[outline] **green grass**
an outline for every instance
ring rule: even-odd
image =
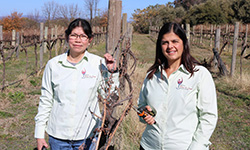
[[[100,56],[103,56],[106,52],[105,42],[102,42],[97,45],[92,46],[89,48],[89,52],[93,53]]]
[[[249,108],[242,103],[240,104],[242,105],[237,105],[237,101],[238,102],[243,100],[237,98],[231,97],[222,93],[218,93],[218,109],[219,117],[217,126],[215,131],[210,141],[214,144],[210,148],[219,149],[233,150],[236,149],[245,149],[249,148],[250,144],[249,140],[250,138],[250,123]]]
[[[5,150],[12,150],[16,149],[25,150],[32,150],[36,147],[36,142],[34,138],[34,118],[37,112],[37,108],[39,99],[42,73],[28,77],[30,76],[28,75],[36,71],[35,60],[34,47],[30,47],[28,50],[28,62],[26,62],[26,57],[24,52],[20,52],[19,58],[17,59],[14,54],[12,59],[6,61],[6,82],[5,80],[6,85],[15,81],[22,80],[22,81],[9,86],[0,95],[0,132],[0,141],[1,149]],[[49,57],[49,53],[45,53],[43,58],[44,64],[48,61]],[[3,66],[1,63],[0,68],[0,77],[2,80],[2,72]],[[39,50],[38,52],[38,69],[39,67]],[[7,55],[7,51],[5,54]]]
[[[237,53],[235,74],[234,77],[218,77],[216,74],[214,79],[216,86],[217,92],[218,108],[218,112],[219,116],[217,126],[210,140],[214,144],[212,144],[209,149],[222,150],[249,149],[250,145],[250,107],[250,92],[250,81],[248,80],[250,72],[250,61],[243,59],[242,64],[243,72],[242,81],[239,73],[240,71],[240,59],[239,55],[241,50],[241,46],[238,46]],[[191,51],[194,57],[201,61],[203,57],[204,58],[210,58],[213,56],[212,49],[208,45],[209,41],[204,41],[205,45],[201,46],[192,46]],[[228,71],[230,72],[231,60],[232,56],[232,45],[230,45],[228,49],[228,45],[221,55],[221,57],[226,66]]]
[[[0,111],[0,118],[3,118],[14,117],[14,115],[8,112]]]
[[[6,61],[6,78],[9,83],[17,80],[18,79],[24,79],[22,82],[9,86],[4,92],[0,93],[0,141],[1,149],[6,150],[12,150],[16,149],[25,150],[31,150],[36,147],[36,142],[34,138],[34,118],[36,114],[39,100],[41,83],[42,73],[28,77],[25,72],[26,64],[26,60],[24,52],[20,52],[19,59],[14,59]],[[237,56],[236,73],[238,76],[235,78],[227,78],[215,76],[214,81],[215,80],[218,98],[218,105],[219,119],[215,131],[210,140],[213,143],[210,148],[217,150],[223,150],[246,149],[250,148],[250,110],[249,106],[250,100],[250,95],[249,80],[242,80],[246,83],[240,83],[239,76],[239,56]],[[136,102],[138,97],[142,82],[146,74],[146,71],[153,62],[155,57],[155,43],[146,35],[134,34],[133,37],[132,50],[137,59],[137,71],[132,78],[134,91],[133,96],[134,105]],[[141,123],[139,123],[138,118],[135,112],[131,110],[122,123],[117,132],[113,143],[116,145],[116,149],[123,150],[135,150],[139,149],[139,144],[142,133],[145,126]],[[200,60],[213,56],[211,49],[205,45],[206,46],[191,46],[191,52],[196,59]],[[34,48],[30,48],[28,51],[28,74],[35,70]],[[102,56],[105,52],[105,43],[103,42],[89,48],[89,52]],[[231,53],[230,50],[227,52],[222,52],[222,58],[230,71],[231,59]],[[243,60],[243,71],[245,75],[243,79],[250,73],[250,64],[249,60]],[[49,54],[45,52],[44,59],[44,64],[47,62]],[[2,65],[0,65],[0,77],[2,80]],[[53,50],[51,54],[55,54]]]
[[[17,91],[13,93],[11,92],[8,93],[9,97],[12,101],[13,105],[14,104],[22,102],[22,99],[23,101],[25,96],[23,92],[22,92]]]
[[[133,39],[131,51],[132,50],[134,54],[135,52],[136,57],[138,60],[139,61],[138,64],[149,63],[153,63],[155,58],[155,48],[156,44],[151,40],[147,37],[149,36],[147,35],[134,34]]]
[[[16,58],[15,52],[12,56],[11,59],[7,60],[5,64],[6,66],[5,80],[6,84],[11,83],[18,80],[20,78],[19,75],[23,75],[24,74],[28,75],[34,72],[40,68],[40,59],[39,48],[37,51],[38,58],[37,62],[37,66],[36,67],[35,58],[34,47],[28,47],[27,50],[27,58],[29,59],[26,59],[26,55],[24,51],[19,52],[19,58]],[[47,64],[46,63],[49,59],[49,52],[45,53],[44,52],[43,61],[43,65]],[[2,73],[3,65],[0,65],[0,77],[2,80]],[[5,51],[5,57],[7,57],[9,52],[10,51]],[[52,57],[54,56],[55,52],[52,52]]]

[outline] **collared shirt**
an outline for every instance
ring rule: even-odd
[[[164,70],[161,80],[161,72],[159,71],[155,73],[152,79],[145,79],[142,87],[138,101],[138,107],[149,105],[154,110],[156,110],[156,114],[155,118],[156,124],[150,125],[147,124],[146,128],[142,136],[141,143],[142,147],[146,150],[203,150],[208,149],[210,144],[209,139],[213,132],[216,126],[218,116],[217,113],[217,99],[215,86],[211,75],[205,67],[201,66],[197,66],[194,68],[199,70],[194,73],[191,78],[189,73],[182,64],[178,70],[171,74],[168,79],[166,72]],[[141,117],[139,121],[145,122]]]
[[[107,70],[101,73],[100,68],[105,69],[105,60],[98,56],[85,51],[83,59],[77,64],[73,65],[67,61],[67,53],[62,54],[49,60],[44,71],[42,82],[41,95],[39,104],[38,113],[35,118],[36,125],[35,128],[35,138],[44,138],[45,130],[50,135],[56,138],[71,140],[78,140],[88,138],[97,124],[98,120],[96,116],[101,116],[99,108],[97,96],[100,85],[103,80],[103,74],[110,75]],[[114,87],[118,85],[118,73],[113,74]]]

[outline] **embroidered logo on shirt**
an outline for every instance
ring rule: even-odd
[[[86,69],[84,67],[82,71],[81,70],[82,75],[82,79],[89,78],[96,78],[96,76],[95,75],[91,75],[86,73]]]
[[[183,80],[183,78],[179,79],[178,78],[177,84],[178,82],[178,87],[182,84]]]
[[[83,77],[84,77],[86,73],[86,69],[84,68],[83,67],[82,73]]]
[[[180,79],[179,78],[177,82],[178,86],[176,88],[178,91],[179,89],[182,90],[180,89],[185,90],[192,90],[192,87],[188,87],[181,83],[183,83],[183,78]]]

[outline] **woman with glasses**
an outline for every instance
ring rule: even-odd
[[[37,148],[40,150],[44,147],[48,148],[49,147],[45,140],[45,130],[49,136],[50,150],[72,150],[78,149],[80,145],[84,143],[85,149],[89,149],[94,147],[93,140],[89,137],[93,137],[93,131],[98,124],[98,118],[95,116],[101,116],[100,113],[97,96],[98,96],[98,91],[101,90],[100,85],[103,80],[104,76],[112,76],[114,82],[113,86],[118,86],[118,73],[116,73],[117,68],[114,58],[109,54],[104,54],[105,59],[93,54],[89,53],[87,49],[93,38],[91,27],[89,23],[86,20],[78,18],[70,23],[66,31],[65,32],[66,40],[69,44],[69,50],[65,53],[55,57],[48,61],[43,75],[41,93],[38,112],[35,118],[35,137],[37,141]]]
[[[154,111],[155,117],[149,115],[144,118],[140,117],[140,121],[147,124],[146,128],[142,136],[140,144],[141,144],[140,150],[208,150],[210,144],[209,139],[215,128],[218,116],[217,113],[217,102],[216,91],[213,79],[211,75],[207,69],[199,64],[199,63],[195,58],[191,56],[187,38],[185,32],[178,23],[166,23],[161,29],[159,33],[156,45],[156,55],[154,63],[148,70],[148,73],[143,83],[138,101],[139,108],[144,107],[149,111]]]

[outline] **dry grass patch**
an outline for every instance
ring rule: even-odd
[[[227,84],[227,86],[233,89],[238,89],[239,92],[250,92],[250,74],[249,74],[245,72],[246,73],[241,74],[243,75],[241,76],[238,74],[232,77],[225,77],[221,78],[221,82],[225,82],[223,83]]]
[[[116,134],[115,143],[116,149],[123,150],[137,150],[139,149],[140,141],[141,136],[146,126],[146,125],[139,122],[139,119],[137,114],[132,108],[129,113],[123,121]],[[150,66],[150,64],[145,63],[141,63],[139,62],[134,73],[131,77],[131,78],[133,85],[133,105],[137,106],[137,102],[142,84],[146,75],[146,71]]]

